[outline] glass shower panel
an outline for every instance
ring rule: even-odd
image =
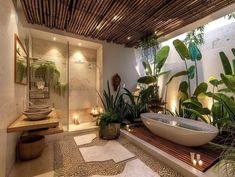
[[[63,42],[51,41],[42,39],[32,38],[32,56],[33,56],[30,60],[30,73],[29,96],[29,100],[35,104],[48,104],[54,107],[62,125],[63,125],[64,130],[68,130],[68,84],[67,80],[68,76],[68,44]]]
[[[77,46],[70,45],[69,50],[69,130],[73,131],[74,130],[84,129],[89,128],[95,127],[96,123],[96,118],[90,114],[93,107],[99,106],[99,99],[97,93],[97,72],[99,72],[97,65],[97,61],[96,57],[97,55],[96,50]]]

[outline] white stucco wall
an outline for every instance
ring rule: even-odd
[[[18,33],[23,43],[24,41],[24,32],[18,23],[17,17],[15,11],[12,1],[0,0],[0,36],[0,79],[1,83],[0,90],[0,148],[0,177],[5,177],[9,172],[15,160],[15,152],[16,144],[19,134],[13,133],[7,134],[6,131],[8,126],[20,115],[23,108],[23,104],[25,100],[26,92],[26,86],[15,84],[14,79],[14,33]]]
[[[122,81],[121,82],[122,85],[125,84],[126,88],[133,90],[136,88],[137,80],[139,77],[138,68],[139,70],[139,63],[140,61],[138,55],[136,55],[136,50],[133,48],[127,48],[121,45],[106,43],[104,43],[103,46],[103,76],[104,88],[106,88],[107,82],[108,79],[110,83],[111,86],[113,75],[117,73],[120,75]]]

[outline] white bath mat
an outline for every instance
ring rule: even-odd
[[[96,134],[94,133],[92,134],[88,134],[74,137],[74,139],[76,143],[78,146],[90,143],[92,142],[92,140],[96,138]]]
[[[105,161],[113,159],[115,161],[113,162],[118,162],[134,157],[134,156],[135,155],[130,152],[119,143],[116,141],[108,141],[108,143],[103,146],[95,146],[79,148],[80,151],[85,161],[85,162],[98,161]]]
[[[117,175],[111,176],[106,176],[94,175],[91,177],[160,177],[160,175],[159,174],[155,172],[147,166],[141,161],[138,159],[137,159],[127,162],[125,167],[122,173]]]

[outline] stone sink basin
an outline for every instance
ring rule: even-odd
[[[33,121],[38,120],[44,119],[48,118],[48,116],[52,111],[52,109],[50,108],[46,109],[28,109],[22,112],[28,119]]]

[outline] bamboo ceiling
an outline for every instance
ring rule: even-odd
[[[21,0],[24,13],[28,23],[33,24],[43,25],[49,28],[54,28],[80,35],[106,41],[125,45],[131,47],[137,45],[140,38],[149,33],[155,32],[159,37],[170,33],[184,26],[202,18],[214,12],[235,2],[235,0]]]

